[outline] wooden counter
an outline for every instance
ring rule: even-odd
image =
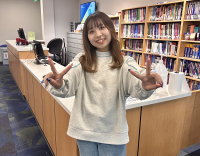
[[[24,80],[22,64],[20,63],[19,59],[30,59],[35,58],[35,55],[33,50],[32,49],[32,45],[26,46],[20,46],[16,45],[16,41],[14,40],[8,40],[6,41],[7,45],[8,54],[9,62],[9,67],[12,74],[15,80],[23,95],[25,95],[25,91]],[[44,48],[44,52],[48,57],[48,48]]]

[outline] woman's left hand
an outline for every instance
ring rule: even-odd
[[[151,73],[151,65],[150,58],[148,58],[147,61],[146,75],[144,76],[140,74],[135,72],[136,71],[130,70],[129,70],[131,74],[142,81],[142,86],[144,90],[149,91],[153,89],[156,89],[163,86],[163,82],[161,76],[156,73]]]

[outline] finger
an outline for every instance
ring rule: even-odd
[[[48,82],[45,77],[44,81],[45,87],[48,85]]]
[[[147,60],[147,62],[146,75],[149,75],[151,70],[151,61],[149,57]]]
[[[72,68],[73,64],[69,64],[60,74],[62,77]]]
[[[156,82],[159,84],[163,84],[163,82],[162,78],[159,74],[155,73],[150,73],[151,76],[155,78]]]
[[[132,75],[141,80],[143,79],[143,75],[140,74],[135,72],[135,71],[130,69],[129,71]]]
[[[155,89],[162,87],[162,85],[160,84],[153,84],[146,86],[145,90],[149,91]]]
[[[62,86],[63,85],[63,81],[59,82],[58,82],[53,79],[49,78],[45,79],[56,89],[60,89]]]
[[[49,64],[53,73],[56,74],[58,73],[51,58],[49,56],[48,62],[49,60]]]

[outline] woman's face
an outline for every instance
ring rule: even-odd
[[[88,34],[88,38],[90,42],[93,46],[97,48],[97,51],[102,52],[110,51],[109,50],[109,45],[111,41],[111,35],[110,31],[106,28],[102,22],[99,22],[98,26],[96,27],[92,26],[94,27],[89,28]]]

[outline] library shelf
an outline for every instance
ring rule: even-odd
[[[129,24],[145,24],[145,22],[125,22],[121,23],[122,25]]]
[[[142,53],[142,51],[133,50],[129,49],[120,49],[123,51],[127,51],[139,53]]]
[[[120,11],[130,10],[135,9],[146,8],[148,6],[139,6],[141,7],[136,7],[123,9]]]
[[[185,47],[185,43],[187,43],[200,44],[200,41],[198,41],[184,40],[184,32],[188,31],[187,30],[187,26],[190,25],[199,25],[198,22],[200,22],[200,19],[188,20],[186,18],[188,3],[192,1],[198,1],[196,0],[179,0],[177,1],[164,3],[138,7],[134,8],[130,8],[121,10],[121,17],[123,17],[123,11],[129,10],[142,8],[146,8],[145,21],[146,22],[130,22],[130,17],[128,17],[126,23],[122,19],[120,25],[121,25],[120,34],[120,41],[122,44],[124,38],[125,39],[143,39],[142,45],[143,44],[142,58],[141,62],[142,68],[145,64],[145,57],[147,54],[151,55],[155,55],[160,56],[159,54],[155,54],[147,52],[146,53],[147,43],[148,40],[155,41],[164,41],[162,42],[169,41],[178,43],[177,48],[177,56],[173,56],[169,55],[163,56],[166,57],[171,58],[176,60],[176,65],[174,69],[176,71],[180,70],[179,69],[179,65],[182,58],[183,61],[183,59],[192,61],[196,62],[200,62],[200,59],[195,59],[191,58],[181,57]],[[180,24],[180,30],[179,39],[161,39],[147,38],[148,36],[148,26],[152,24],[166,24],[169,23],[176,23]],[[162,6],[166,6],[171,5],[174,4],[174,6],[178,4],[182,4],[182,12],[180,20],[158,21],[150,21],[150,12],[152,8],[153,7]],[[127,24],[131,24],[129,25],[136,24],[144,24],[144,36],[143,38],[139,38],[123,37],[123,26]],[[191,79],[198,81],[200,81],[200,79],[197,79],[189,77]],[[131,50],[125,49],[121,49],[125,51],[129,51]]]
[[[185,78],[190,79],[196,81],[200,81],[200,79],[194,78],[189,76],[185,76]]]
[[[125,37],[120,37],[123,39],[136,39],[143,40],[145,38],[137,38]]]
[[[147,21],[147,23],[172,23],[181,22],[181,20],[175,20],[171,21]]]
[[[119,19],[118,27],[118,31],[115,31],[117,35],[119,41],[120,39],[120,35],[121,31],[120,33],[121,27],[121,15],[109,15],[109,17],[112,21],[113,20]]]
[[[184,22],[200,22],[200,19],[195,19],[197,20],[184,20]]]
[[[175,58],[176,60],[177,56],[167,55],[163,55],[163,57]],[[144,52],[144,54],[155,55],[160,56],[160,54],[151,53],[147,52]]]
[[[120,15],[110,15],[109,18],[119,18]]]
[[[181,40],[182,42],[195,43],[200,44],[200,41],[196,41],[186,40]]]
[[[147,40],[152,40],[165,41],[174,41],[179,42],[179,40],[166,39],[158,39],[148,38],[144,38]]]
[[[200,59],[197,59],[185,57],[179,57],[179,59],[188,60],[196,62],[200,62]]]
[[[146,69],[146,66],[141,66],[141,67]],[[170,71],[168,71],[168,74],[170,74]],[[151,69],[152,71],[152,68]]]
[[[170,2],[159,4],[152,5],[148,5],[148,7],[159,6],[164,5],[168,5],[178,3],[184,3],[184,0],[182,1],[178,1]]]

